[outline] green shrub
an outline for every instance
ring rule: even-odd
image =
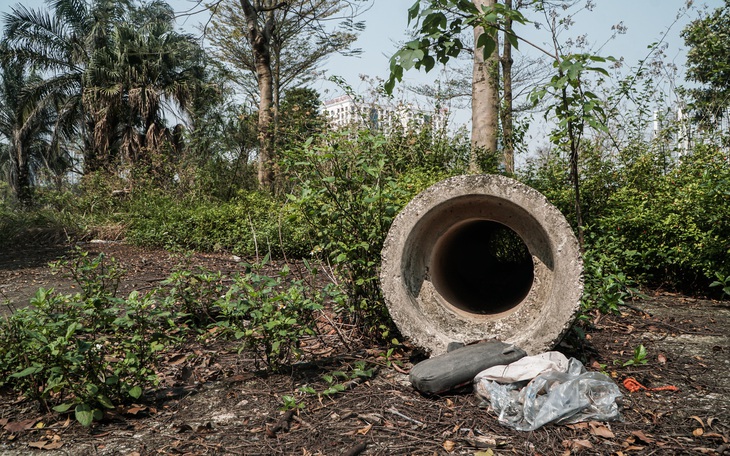
[[[716,273],[730,274],[730,206],[727,202],[730,191],[730,170],[727,153],[716,147],[700,144],[688,155],[679,160],[668,157],[666,152],[647,143],[633,143],[626,147],[614,158],[597,148],[587,148],[581,158],[581,184],[582,208],[587,235],[585,250],[599,252],[606,257],[600,263],[621,265],[608,276],[619,270],[643,284],[655,286],[668,286],[688,292],[706,292]],[[540,191],[565,214],[569,221],[574,224],[571,190],[568,179],[568,161],[551,152],[539,163],[528,166],[521,179]]]
[[[227,289],[224,283],[226,279],[220,271],[214,272],[197,266],[195,272],[183,269],[178,269],[162,282],[167,298],[168,306],[174,306],[179,318],[187,319],[193,326],[200,327],[215,322],[220,311],[218,307],[218,301]]]
[[[73,407],[78,421],[87,426],[107,409],[113,409],[116,405],[140,398],[146,388],[156,385],[158,380],[155,369],[158,353],[170,338],[166,333],[173,327],[169,313],[156,307],[151,297],[133,292],[127,300],[99,296],[85,299],[80,295],[59,295],[47,290],[40,289],[31,301],[31,306],[18,310],[0,323],[0,371],[3,384],[59,412],[65,412]]]
[[[670,286],[688,291],[706,290],[709,283],[718,272],[724,275],[730,274],[730,206],[727,202],[730,195],[730,168],[727,157],[718,149],[702,146],[695,149],[693,154],[684,157],[678,165],[665,174],[649,175],[617,190],[608,201],[604,214],[597,222],[596,237],[601,239],[601,249],[625,267],[625,271],[650,284]]]
[[[229,251],[243,256],[262,257],[269,253],[272,257],[291,256],[296,257],[303,256],[311,250],[306,231],[298,214],[290,207],[265,194],[257,192],[243,192],[228,202],[200,200],[179,200],[169,196],[146,193],[135,196],[126,216],[128,220],[127,239],[134,244],[177,249],[191,249],[203,251]]]
[[[288,195],[290,200],[298,206],[312,232],[316,252],[322,252],[333,267],[348,296],[348,304],[344,309],[366,332],[385,339],[394,328],[382,299],[378,277],[381,248],[394,217],[413,196],[431,184],[447,176],[449,171],[435,168],[419,168],[415,163],[408,167],[402,160],[392,159],[394,146],[387,137],[364,133],[341,132],[320,138],[310,138],[299,150],[291,152],[286,163],[287,169],[297,182],[298,193]]]
[[[69,272],[83,291],[74,295],[59,295],[50,290],[39,289],[28,307],[22,308],[0,321],[0,385],[7,386],[57,412],[65,412],[73,408],[77,420],[86,427],[95,419],[99,419],[105,409],[112,409],[118,404],[139,399],[145,389],[157,384],[156,366],[158,354],[171,339],[170,332],[175,327],[170,313],[158,305],[151,295],[141,295],[134,291],[126,300],[114,297],[121,272],[113,260],[106,260],[103,255],[91,260],[83,253],[73,259],[57,263],[55,267]]]
[[[234,283],[217,305],[220,310],[217,326],[227,333],[242,341],[242,350],[250,350],[254,355],[257,368],[262,360],[269,369],[276,371],[293,356],[300,355],[299,345],[303,336],[316,334],[316,312],[322,309],[326,300],[342,300],[341,296],[336,287],[330,285],[321,290],[314,289],[302,278],[295,280],[290,279],[291,270],[285,265],[274,278],[260,273],[263,264],[252,265],[247,273],[234,279]],[[314,273],[314,269],[309,268],[310,273]]]

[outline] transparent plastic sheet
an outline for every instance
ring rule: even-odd
[[[606,375],[596,372],[587,372],[580,361],[570,358],[566,372],[552,371],[542,373],[527,383],[522,382],[503,384],[477,376],[475,388],[478,395],[489,402],[498,415],[500,423],[520,431],[531,431],[549,423],[564,424],[590,420],[608,421],[621,419],[617,400],[622,396],[617,385]]]

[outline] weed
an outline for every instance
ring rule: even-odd
[[[77,247],[74,256],[69,260],[63,260],[50,263],[51,268],[54,273],[62,272],[68,274],[79,286],[83,293],[83,298],[99,297],[104,296],[115,297],[121,280],[126,272],[120,266],[114,257],[108,258],[101,252],[96,258],[90,259],[88,252]]]
[[[643,365],[647,364],[648,360],[646,359],[647,355],[647,349],[641,344],[635,348],[633,354],[633,358],[625,362],[621,365],[624,367],[635,365]]]
[[[215,322],[219,311],[217,303],[221,296],[225,294],[226,289],[223,275],[220,271],[216,272],[209,271],[201,268],[194,272],[183,270],[174,271],[161,285],[169,287],[167,294],[170,301],[182,311],[182,316],[198,327]]]
[[[156,307],[150,295],[141,296],[134,291],[127,300],[101,296],[86,299],[81,295],[59,295],[50,290],[40,289],[31,301],[31,306],[20,309],[0,323],[0,373],[1,383],[58,412],[65,412],[74,408],[76,419],[84,426],[101,417],[104,409],[113,409],[117,404],[140,398],[144,389],[157,384],[156,367],[157,355],[171,339],[167,332],[172,326],[169,313]]]
[[[709,287],[721,287],[722,293],[723,291],[724,296],[730,297],[730,275],[725,276],[717,271],[715,274],[716,280],[711,283]]]
[[[302,279],[294,280],[289,278],[291,272],[288,266],[284,266],[276,277],[270,277],[260,272],[266,262],[256,265],[250,265],[247,273],[234,279],[233,285],[217,303],[221,313],[216,325],[243,342],[240,350],[250,350],[254,355],[257,368],[264,362],[269,369],[276,371],[293,356],[299,356],[301,352],[299,346],[303,337],[316,334],[315,313],[323,308],[324,301],[340,294],[336,288],[330,286],[320,291],[312,288]]]
[[[315,395],[320,399],[323,397],[330,397],[344,392],[359,382],[372,377],[375,369],[367,368],[367,364],[363,361],[354,362],[353,368],[348,372],[344,371],[334,371],[330,373],[322,375],[321,379],[326,383],[326,387],[322,390],[318,391],[310,385],[304,385],[299,388],[299,392],[309,395]]]
[[[114,259],[108,259],[101,255],[91,260],[86,252],[79,252],[72,260],[60,261],[54,265],[54,269],[68,271],[83,291],[74,295],[57,294],[53,290],[39,289],[28,307],[19,309],[0,322],[0,385],[9,387],[30,399],[37,400],[46,408],[62,413],[73,410],[76,418],[82,425],[87,426],[101,417],[104,409],[113,409],[117,404],[139,399],[146,388],[157,385],[156,365],[159,352],[173,339],[171,335],[174,325],[171,313],[159,306],[151,294],[142,295],[134,291],[126,300],[115,297],[122,272]]]

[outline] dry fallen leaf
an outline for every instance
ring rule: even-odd
[[[33,428],[34,424],[39,420],[36,419],[30,419],[17,422],[8,422],[4,427],[5,430],[12,433],[16,433],[24,431]]]
[[[38,449],[49,450],[58,449],[62,447],[64,443],[58,439],[54,439],[54,441],[49,441],[45,440],[34,442],[27,443],[29,447]]]
[[[580,439],[578,440],[573,440],[572,443],[571,449],[575,451],[579,451],[585,449],[589,449],[593,448],[593,446],[590,442],[590,441],[584,439]]]
[[[643,432],[639,430],[640,431],[633,431],[632,434],[634,436],[638,439],[647,444],[651,444],[655,442],[653,438],[646,436]]]
[[[704,437],[709,438],[717,438],[722,439],[724,443],[728,443],[728,438],[725,436],[718,433],[706,433],[705,432]]]
[[[566,426],[569,428],[578,430],[581,429],[587,429],[589,426],[590,425],[586,422],[578,422],[580,423],[570,424]]]
[[[576,439],[574,440],[563,440],[562,445],[568,449],[569,453],[573,452],[577,453],[583,451],[581,450],[590,449],[594,447],[588,440],[582,439]]]
[[[703,421],[700,417],[696,416],[692,416],[689,418],[691,418],[699,422],[699,423],[704,429],[705,425]]]
[[[494,456],[494,452],[490,449],[488,449],[484,451],[479,451],[474,453],[474,456]]]
[[[704,430],[701,428],[697,428],[692,432],[693,436],[698,437],[703,435],[704,434]]]
[[[455,444],[454,442],[450,440],[446,440],[443,444],[443,448],[448,452],[452,452],[454,450]]]
[[[598,423],[591,423],[591,434],[599,436],[605,438],[615,438],[615,434],[606,426]]]
[[[53,440],[55,441],[48,443],[45,447],[44,445],[43,449],[50,450],[57,449],[61,448],[64,444],[61,440]]]
[[[362,435],[366,435],[370,431],[373,426],[373,424],[368,424],[366,427],[359,429],[356,432],[356,434]]]

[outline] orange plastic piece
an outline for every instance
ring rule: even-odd
[[[631,393],[637,392],[641,390],[652,391],[679,391],[678,387],[671,385],[664,386],[651,388],[647,388],[632,377],[627,377],[623,382],[624,387]]]
[[[652,388],[648,389],[651,391],[679,391],[679,388],[675,386],[671,385],[666,385],[668,386],[664,386]]]
[[[630,392],[633,393],[643,389],[646,390],[647,388],[632,377],[627,377],[623,382],[624,387]]]

